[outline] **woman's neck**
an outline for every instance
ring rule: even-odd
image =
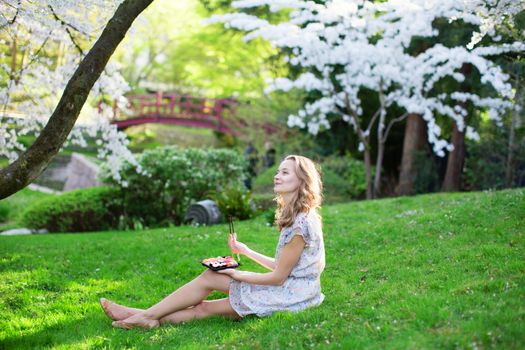
[[[294,192],[288,192],[286,193],[282,193],[281,196],[283,201],[284,207],[286,207],[291,204],[291,203],[294,199],[296,193]]]

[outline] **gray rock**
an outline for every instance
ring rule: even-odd
[[[13,229],[5,231],[0,233],[0,235],[8,236],[15,235],[20,235],[39,234],[47,234],[49,230],[44,229],[34,230],[36,229],[22,228],[16,228],[18,229]]]
[[[18,229],[13,229],[5,231],[0,233],[0,235],[7,235],[5,236],[14,235],[26,235],[31,234],[34,232],[30,229],[26,228],[16,228]]]
[[[68,191],[76,189],[87,188],[95,186],[99,186],[103,183],[97,180],[97,176],[100,170],[96,164],[81,154],[73,153],[71,157],[71,160],[67,167],[67,178],[63,190]]]

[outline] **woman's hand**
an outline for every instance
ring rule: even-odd
[[[230,247],[232,254],[244,254],[245,256],[247,249],[247,245],[241,242],[237,241],[236,235],[235,231],[234,233],[229,235],[228,242],[228,246]]]
[[[229,276],[234,279],[235,279],[235,274],[238,272],[234,269],[232,268],[229,268],[225,269],[216,271],[216,273],[224,274]]]

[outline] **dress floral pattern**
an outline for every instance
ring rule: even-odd
[[[229,289],[229,298],[232,308],[242,317],[251,314],[255,314],[260,317],[268,316],[277,311],[298,311],[311,307],[320,305],[324,299],[324,295],[321,291],[320,276],[325,266],[325,252],[320,220],[316,212],[312,210],[308,213],[300,213],[296,218],[292,226],[282,229],[280,235],[275,255],[275,262],[279,260],[283,247],[297,234],[302,236],[306,244],[298,262],[292,270],[284,284],[279,286],[254,284],[232,280]]]

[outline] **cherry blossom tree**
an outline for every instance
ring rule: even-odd
[[[20,0],[3,0],[0,4],[0,27],[3,40],[11,43],[11,65],[4,63],[0,93],[0,155],[7,156],[13,163],[0,171],[0,199],[9,196],[26,186],[38,177],[66,141],[85,145],[82,135],[86,132],[93,137],[98,137],[97,143],[101,146],[99,155],[106,158],[115,170],[114,177],[118,178],[119,165],[125,160],[136,163],[127,148],[125,136],[108,124],[109,106],[103,106],[99,118],[92,118],[91,124],[73,128],[90,93],[93,99],[99,99],[103,95],[109,100],[120,99],[127,88],[127,84],[120,76],[115,65],[105,65],[135,19],[153,0],[130,0],[111,2],[99,0],[88,0],[81,2],[68,0],[35,2]],[[37,140],[26,150],[16,137],[30,133],[38,134]],[[62,50],[63,54],[53,56],[48,51],[50,47],[56,50]],[[93,107],[86,105],[82,113],[93,115]],[[93,45],[89,51],[84,48]],[[92,44],[100,32],[100,37]],[[114,16],[107,20],[112,12]]]
[[[440,117],[451,118],[458,129],[471,138],[478,137],[474,129],[466,124],[467,104],[488,111],[491,118],[497,121],[510,105],[512,93],[506,74],[488,58],[504,52],[524,50],[525,45],[521,43],[482,46],[480,38],[486,35],[497,36],[491,28],[492,8],[489,1],[423,0],[374,2],[361,0],[333,0],[320,5],[310,1],[254,0],[240,0],[232,5],[244,11],[253,7],[268,6],[273,12],[290,7],[288,22],[272,23],[246,13],[234,13],[212,16],[210,22],[225,22],[226,26],[247,31],[246,40],[262,37],[277,47],[290,52],[287,58],[290,64],[301,69],[303,73],[295,79],[279,78],[270,83],[270,89],[284,90],[301,89],[310,92],[317,92],[320,97],[288,118],[288,126],[306,128],[314,135],[322,128],[330,128],[329,120],[335,116],[351,124],[360,142],[359,149],[364,152],[365,168],[368,185],[367,199],[380,194],[380,178],[386,141],[393,125],[403,120],[410,114],[421,115],[426,124],[428,139],[437,155],[443,156],[454,147],[441,137]],[[415,55],[406,52],[415,37],[436,37],[440,34],[432,25],[434,20],[441,18],[468,23],[481,27],[480,33],[474,36],[469,47],[461,46],[448,47],[438,42]],[[446,78],[461,82],[466,78],[462,69],[467,64],[478,71],[481,83],[491,87],[492,94],[485,96],[470,92],[441,89],[438,84]],[[377,98],[377,110],[370,116],[363,115],[362,90],[375,91]],[[375,131],[377,148],[376,173],[372,182],[371,135]],[[395,106],[404,112],[398,115],[391,115],[390,110]]]

